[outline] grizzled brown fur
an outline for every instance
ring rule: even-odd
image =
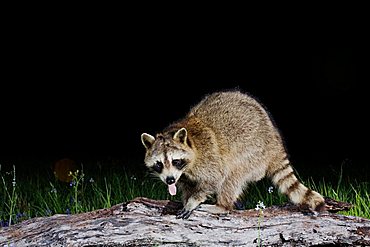
[[[156,135],[156,137],[143,133],[141,139],[146,149],[145,162],[148,167],[154,169],[163,182],[168,184],[170,193],[176,193],[176,185],[182,192],[184,208],[179,214],[178,218],[186,218],[190,216],[191,212],[211,195],[216,195],[217,201],[216,205],[225,210],[231,210],[238,197],[243,193],[243,189],[248,183],[257,181],[268,176],[281,192],[287,195],[293,203],[306,206],[313,210],[321,208],[324,204],[324,198],[316,192],[307,188],[297,179],[291,166],[280,134],[266,110],[252,97],[237,91],[229,92],[219,92],[208,95],[198,104],[190,110],[186,117],[168,126],[163,132]]]

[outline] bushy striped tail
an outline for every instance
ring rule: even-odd
[[[278,168],[271,172],[270,176],[273,182],[278,188],[281,193],[286,194],[293,203],[302,206],[307,207],[312,210],[319,211],[323,211],[325,204],[324,198],[318,193],[308,188],[301,183],[296,177],[288,159],[285,159]]]

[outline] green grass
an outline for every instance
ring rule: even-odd
[[[28,173],[20,175],[14,167],[6,171],[0,167],[0,227],[21,222],[23,220],[35,217],[57,214],[71,214],[90,211],[102,208],[107,208],[119,203],[125,202],[140,196],[156,199],[180,200],[180,195],[170,196],[165,185],[157,179],[143,172],[132,172],[128,169],[118,168],[105,170],[101,169],[92,171],[82,169],[72,174],[73,182],[67,183],[58,181],[51,172],[40,172]],[[341,201],[352,203],[354,206],[350,211],[338,213],[349,215],[370,218],[370,199],[369,195],[370,187],[369,182],[358,182],[354,179],[344,178],[340,175],[334,184],[323,180],[319,181],[308,178],[301,178],[304,184],[325,196]],[[270,194],[267,189],[272,185],[268,178],[257,183],[250,185],[242,199],[245,208],[255,208],[257,203],[261,201],[267,206],[284,204],[289,200],[274,188]]]

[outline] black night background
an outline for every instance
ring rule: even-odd
[[[4,170],[15,165],[19,171],[35,172],[40,169],[49,169],[57,159],[68,158],[92,167],[96,160],[116,160],[115,164],[133,169],[143,170],[144,149],[140,141],[140,133],[145,132],[153,134],[186,114],[190,107],[200,101],[205,94],[220,90],[238,89],[251,94],[260,100],[271,113],[284,138],[294,166],[308,176],[330,176],[342,166],[346,174],[367,180],[369,171],[368,147],[369,130],[367,92],[364,85],[368,80],[364,63],[366,59],[365,45],[344,43],[332,44],[328,42],[311,44],[291,43],[270,45],[266,44],[254,45],[250,50],[208,51],[197,57],[192,57],[197,52],[186,51],[162,54],[159,50],[153,52],[153,47],[117,48],[119,44],[113,42],[112,47],[107,46],[93,50],[96,43],[85,46],[81,42],[56,48],[49,44],[35,47],[30,45],[19,49],[18,54],[22,59],[14,59],[7,64],[10,72],[7,79],[3,78],[1,94],[0,162]],[[16,69],[10,64],[16,64]]]
[[[212,6],[203,9],[193,5],[175,7],[140,3],[140,7],[132,8],[132,3],[106,6],[89,3],[83,6],[64,4],[56,6],[32,3],[4,9],[1,37],[0,128],[0,245],[55,243],[91,245],[117,244],[179,243],[180,237],[200,245],[197,241],[212,242],[208,236],[219,235],[218,244],[251,243],[258,245],[269,243],[300,243],[321,244],[362,243],[369,240],[367,223],[370,218],[370,176],[369,63],[368,14],[360,14],[362,7],[339,9],[340,3],[325,9],[322,5],[286,6],[279,3],[279,8],[268,8],[266,3],[258,9],[252,6],[217,10]],[[238,89],[254,97],[266,108],[282,135],[293,170],[285,163],[257,182],[265,171],[251,171],[244,188],[241,176],[230,177],[250,170],[212,171],[205,169],[186,170],[187,158],[177,157],[172,163],[179,171],[163,172],[166,162],[156,162],[157,167],[147,167],[144,163],[145,149],[141,141],[142,132],[154,135],[184,116],[209,93]],[[208,218],[207,207],[197,209],[202,203],[222,205],[214,209],[235,209],[237,221],[246,225],[233,224],[234,210],[224,217],[224,212]],[[198,215],[205,224],[196,224]],[[220,179],[218,173],[230,176]],[[217,228],[222,233],[214,235]]]

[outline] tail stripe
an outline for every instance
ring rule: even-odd
[[[303,202],[309,202],[313,194],[311,189],[307,189],[306,193],[305,193],[303,198]]]
[[[290,177],[294,175],[294,172],[292,171],[286,175],[278,180],[276,184],[277,184],[278,187],[280,187],[284,181],[285,180],[289,179]]]
[[[286,169],[290,166],[290,163],[288,162],[281,167],[274,171],[271,175],[272,178],[280,172]]]
[[[315,210],[319,211],[321,210],[325,210],[325,202],[323,198],[320,194],[313,190],[309,189],[299,181],[295,175],[293,170],[288,159],[284,159],[280,164],[279,167],[268,174],[274,184],[278,187],[280,192],[287,195],[292,203],[307,207],[311,210]]]
[[[300,184],[300,183],[297,179],[294,183],[289,186],[286,192],[287,196],[288,195],[294,191],[297,190]]]

